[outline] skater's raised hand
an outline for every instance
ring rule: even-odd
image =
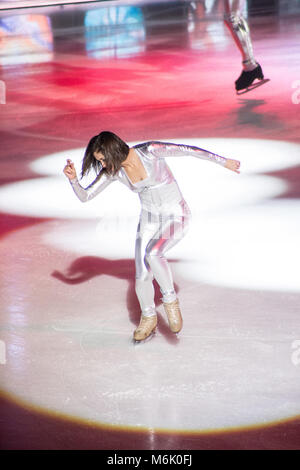
[[[71,180],[77,177],[76,171],[73,162],[69,159],[67,159],[67,163],[63,171],[66,176]]]
[[[239,169],[240,167],[240,162],[236,160],[232,159],[227,159],[225,165],[225,167],[229,169],[238,173],[240,173]]]

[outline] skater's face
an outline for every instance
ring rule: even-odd
[[[94,156],[96,160],[97,159],[101,164],[103,168],[106,168],[106,162],[105,158],[102,153],[98,152],[94,152]]]

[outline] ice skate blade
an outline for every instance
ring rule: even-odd
[[[239,95],[247,93],[258,87],[259,87],[263,85],[269,81],[271,80],[269,79],[262,79],[257,82],[250,85],[245,89],[237,91],[236,92],[237,95]]]

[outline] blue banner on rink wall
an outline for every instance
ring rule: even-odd
[[[110,6],[91,10],[86,12],[84,22],[85,27],[86,47],[89,56],[96,58],[115,57],[128,57],[144,51],[145,39],[144,16],[140,7],[122,5],[118,6],[112,5]]]

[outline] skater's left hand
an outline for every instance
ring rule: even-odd
[[[235,173],[240,173],[239,169],[240,167],[240,162],[236,160],[231,159],[227,159],[225,165],[225,167],[231,170],[237,172]]]

